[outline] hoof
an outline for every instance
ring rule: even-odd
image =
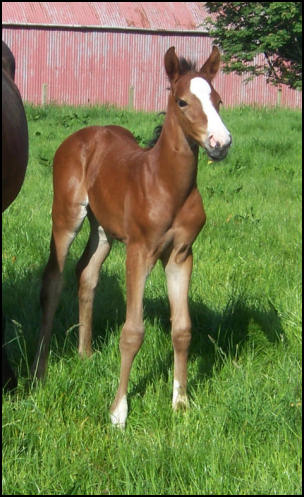
[[[182,395],[184,396],[178,396],[174,402],[172,402],[173,411],[184,410],[188,409],[189,405],[188,399],[186,395]]]
[[[174,410],[178,410],[182,409],[183,410],[187,409],[189,405],[187,395],[185,391],[185,388],[182,388],[177,380],[174,380],[173,389],[173,393],[172,406]]]

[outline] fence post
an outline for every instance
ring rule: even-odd
[[[129,93],[128,106],[128,110],[133,110],[134,106],[134,86],[130,86],[129,89]]]
[[[277,92],[277,106],[280,107],[281,105],[282,88],[281,86],[280,86],[279,85]]]
[[[42,86],[42,104],[43,106],[46,105],[47,101],[47,95],[48,85],[47,83],[43,83]]]

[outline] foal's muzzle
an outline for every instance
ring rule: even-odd
[[[232,142],[232,139],[230,133],[229,134],[225,140],[221,143],[217,141],[214,140],[213,136],[208,137],[207,142],[205,145],[205,148],[210,158],[215,161],[219,161],[224,159],[227,155],[230,146]]]

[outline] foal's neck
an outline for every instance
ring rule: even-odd
[[[186,135],[183,129],[180,121],[180,117],[176,114],[175,103],[172,96],[170,96],[165,120],[161,134],[153,150],[157,157],[157,173],[160,179],[175,187],[182,192],[189,193],[196,185],[197,168],[198,158],[198,145],[189,139]]]

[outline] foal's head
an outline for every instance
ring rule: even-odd
[[[214,46],[212,52],[208,59],[198,72],[193,67],[184,60],[179,60],[175,52],[175,48],[171,47],[165,54],[165,68],[171,84],[171,94],[175,102],[175,111],[178,117],[184,132],[188,139],[197,143],[206,149],[209,156],[214,160],[222,160],[227,154],[231,141],[231,135],[224,125],[219,115],[219,106],[221,102],[221,98],[212,86],[211,82],[215,76],[219,68],[220,62],[220,54],[217,48]]]

